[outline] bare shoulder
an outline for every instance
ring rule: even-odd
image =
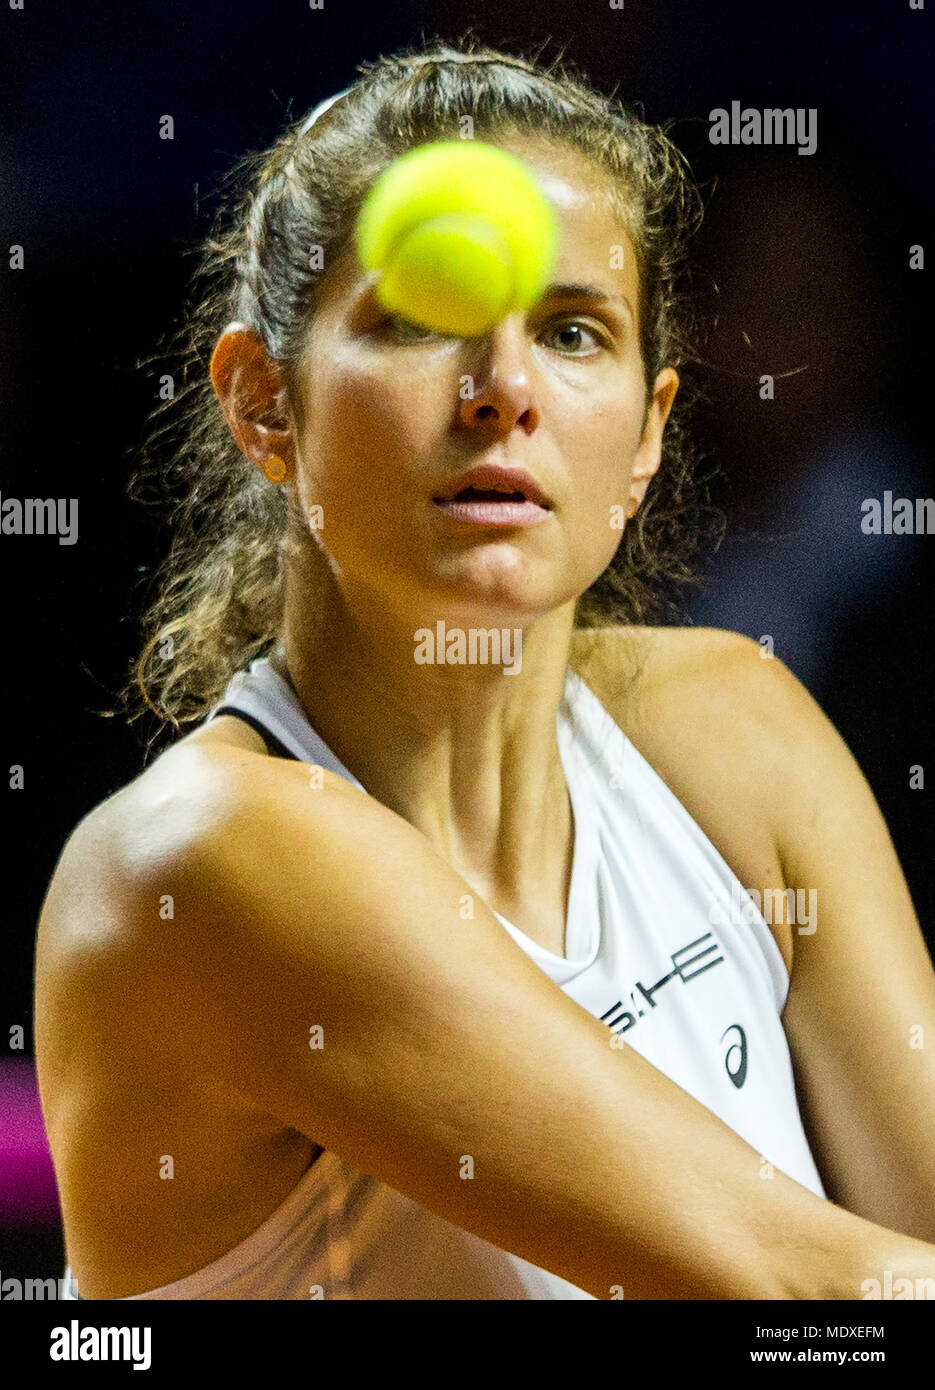
[[[125,1064],[140,1068],[148,1050],[155,1071],[168,1064],[172,1029],[148,1030],[147,1019],[158,1006],[144,982],[146,953],[162,921],[157,912],[143,912],[140,905],[154,885],[162,892],[171,892],[193,864],[193,852],[209,830],[229,822],[245,805],[251,783],[243,763],[246,753],[177,745],[163,753],[152,765],[85,815],[68,834],[46,889],[38,921],[35,964],[36,1047],[44,1107],[57,1115],[65,1088],[73,1088],[79,1062],[85,1078],[114,1064],[98,1056],[101,1017],[122,1036]],[[162,913],[172,909],[163,897]]]
[[[695,682],[710,677],[723,678],[726,665],[734,675],[742,668],[748,671],[764,669],[768,660],[761,645],[743,634],[721,628],[682,626],[674,627],[613,625],[608,627],[578,630],[575,635],[573,649],[587,669],[599,678],[627,677],[627,681],[641,682],[640,691],[650,682],[657,692],[676,683]]]
[[[581,673],[627,735],[668,782],[670,774],[683,787],[695,778],[705,795],[712,790],[711,778],[728,782],[736,790],[746,789],[747,806],[771,817],[771,774],[782,763],[796,716],[814,702],[784,662],[744,634],[716,628],[672,627],[645,628],[620,626],[600,631]]]
[[[321,804],[308,796],[309,767],[221,741],[192,739],[173,745],[132,781],[92,809],[71,831],[60,854],[41,905],[36,938],[35,995],[37,1054],[51,1097],[55,1078],[63,1083],[81,1054],[88,1067],[96,1047],[94,1034],[105,998],[109,1023],[125,1037],[127,1066],[132,1055],[136,1078],[179,1070],[184,1062],[185,1042],[180,1018],[172,1029],[158,1023],[171,1011],[156,986],[151,966],[174,937],[170,929],[175,903],[187,902],[189,912],[209,903],[218,874],[238,883],[238,860],[261,824],[282,824],[277,807]],[[326,769],[319,769],[326,796],[341,800],[362,794]],[[93,1067],[112,1065],[97,1058]]]
[[[311,770],[308,764],[267,756],[261,739],[239,720],[221,717],[170,747],[128,784],[92,809],[73,829],[63,849],[50,884],[46,907],[57,897],[71,899],[93,880],[98,890],[109,889],[113,892],[170,866],[177,870],[194,859],[197,850],[248,819],[258,804],[296,783],[308,785]],[[337,794],[362,795],[329,769],[315,768],[318,784]],[[56,913],[44,911],[42,921],[58,920]]]
[[[222,742],[193,739],[176,743],[135,779],[95,807],[75,826],[63,847],[42,903],[37,932],[35,967],[36,1047],[43,1103],[50,1126],[65,1126],[53,1138],[53,1152],[70,1150],[72,1143],[65,1121],[78,1094],[89,1098],[98,1085],[109,1106],[116,1095],[154,1096],[177,1107],[180,1095],[166,1099],[166,1078],[197,1086],[191,1063],[192,1041],[198,1030],[197,1011],[180,1009],[176,978],[179,953],[196,951],[197,924],[212,911],[218,882],[226,884],[228,895],[237,905],[249,889],[238,865],[264,835],[280,833],[285,820],[309,807],[362,794],[326,769],[319,769],[318,796],[308,795],[309,767]],[[120,1038],[117,1049],[107,1040]]]
[[[250,784],[243,765],[246,755],[224,749],[179,745],[165,751],[151,766],[88,812],[74,827],[65,841],[47,890],[39,922],[39,943],[64,949],[68,944],[89,954],[116,938],[119,924],[127,925],[127,916],[120,911],[136,873],[161,863],[180,863],[200,832],[234,811]],[[93,898],[97,908],[92,919],[81,908]]]
[[[61,1198],[67,1255],[84,1297],[121,1297],[168,1283],[217,1258],[258,1228],[295,1185],[319,1146],[212,1076],[200,1041],[203,973],[199,973],[198,923],[211,900],[211,875],[202,873],[207,855],[239,825],[246,836],[274,762],[285,779],[297,776],[279,760],[238,748],[201,748],[197,743],[168,749],[149,769],[82,818],[65,844],[43,901],[37,938],[35,978],[35,1038],[40,1097]],[[167,1134],[172,1136],[171,1152],[185,1181],[163,1184],[153,1196],[153,1155],[165,1152]],[[236,880],[237,838],[231,837],[221,858]],[[217,1207],[217,1191],[226,1193],[222,1212]]]
[[[581,674],[630,737],[657,745],[674,737],[684,720],[697,731],[703,726],[711,730],[720,723],[725,739],[716,750],[719,760],[738,756],[742,761],[755,745],[760,757],[779,752],[789,716],[807,694],[783,662],[746,635],[718,628],[617,626],[588,632],[581,648],[592,653],[582,661]]]
[[[600,630],[596,637],[582,637],[580,674],[631,741],[685,807],[747,889],[786,889],[780,842],[788,779],[784,766],[799,714],[811,698],[785,665],[745,635],[717,628],[646,628],[621,626]],[[792,932],[778,923],[772,930],[789,969],[792,961]]]

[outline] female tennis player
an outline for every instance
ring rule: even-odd
[[[889,1280],[935,1278],[935,975],[885,823],[853,756],[790,670],[744,636],[659,622],[665,580],[683,578],[693,527],[690,438],[679,390],[690,352],[684,252],[701,200],[671,141],[563,65],[530,64],[471,42],[383,58],[252,163],[250,191],[225,235],[210,240],[212,286],[194,330],[197,382],[186,381],[190,431],[177,456],[191,471],[136,679],[176,741],[73,829],[46,894],[38,933],[36,1009],[39,1080],[65,1221],[67,1297],[90,1299],[862,1299]],[[353,222],[367,187],[406,148],[458,134],[469,115],[474,135],[521,157],[555,207],[562,237],[554,282],[536,305],[473,339],[439,335],[383,311],[353,252]]]

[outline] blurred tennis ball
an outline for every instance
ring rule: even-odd
[[[376,180],[364,199],[356,223],[357,252],[365,270],[382,272],[374,290],[384,308],[434,332],[466,337],[484,334],[509,313],[527,309],[540,298],[550,278],[558,247],[558,225],[551,205],[525,164],[517,157],[491,144],[450,139],[416,147],[395,160]]]

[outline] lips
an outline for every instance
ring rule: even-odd
[[[509,502],[516,503],[531,502],[546,509],[551,509],[551,503],[533,477],[524,469],[511,466],[492,464],[484,464],[470,470],[454,481],[446,491],[435,498],[435,502],[470,501]]]

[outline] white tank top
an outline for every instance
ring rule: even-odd
[[[803,1130],[787,1042],[780,1020],[790,981],[772,932],[717,849],[584,683],[569,667],[557,720],[557,737],[575,822],[564,959],[542,947],[498,913],[503,928],[563,991],[717,1116],[761,1155],[764,1178],[772,1165],[819,1196],[826,1196]],[[322,1150],[280,1207],[238,1246],[196,1273],[132,1299],[589,1299],[592,1294],[456,1226],[359,1170],[334,1151]],[[264,657],[234,677],[209,717],[236,712],[263,735],[274,752],[328,768],[364,790],[315,732],[294,692]],[[66,1267],[65,1298],[79,1297]]]

